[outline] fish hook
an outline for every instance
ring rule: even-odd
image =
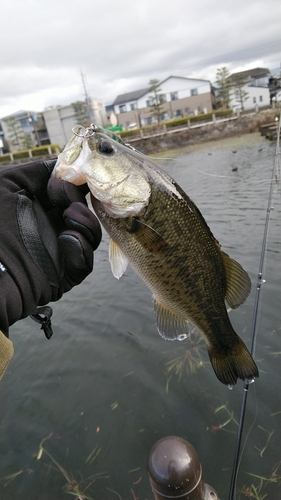
[[[81,125],[76,126],[72,128],[72,132],[78,137],[88,138],[93,136],[97,130],[97,127],[93,124],[90,125],[90,126],[86,128]]]

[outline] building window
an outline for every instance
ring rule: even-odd
[[[168,113],[169,112],[164,112],[161,116],[161,120],[164,121],[166,121],[170,119],[170,117]]]
[[[159,97],[160,103],[165,103],[167,101],[166,96],[165,94],[161,94]]]
[[[198,95],[198,91],[196,87],[195,89],[191,89],[191,96],[195,96]]]
[[[120,105],[119,108],[120,113],[122,113],[126,112],[126,105],[124,104],[122,105]]]
[[[131,111],[132,110],[136,110],[137,108],[137,104],[135,103],[131,103],[130,106]]]
[[[263,102],[263,96],[261,96],[263,95],[259,96],[259,101],[262,102]]]
[[[153,101],[154,100],[150,99],[146,101],[146,106],[149,107],[153,105]]]
[[[181,117],[182,116],[181,111],[182,110],[174,110],[173,113],[174,117]]]
[[[187,107],[185,109],[185,114],[188,115],[189,115],[190,111],[190,109],[191,108]]]
[[[179,99],[178,98],[178,92],[173,92],[170,94],[171,100],[172,101]]]
[[[22,118],[24,119],[20,119],[19,121],[22,128],[30,128],[30,124],[32,120],[30,118],[30,123],[28,119],[29,118]]]
[[[256,101],[256,97],[253,97],[253,102],[255,105]]]

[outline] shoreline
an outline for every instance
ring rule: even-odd
[[[194,152],[205,151],[209,151],[229,149],[236,149],[241,147],[261,144],[268,143],[268,139],[267,139],[258,132],[251,133],[241,134],[235,136],[218,139],[215,139],[207,141],[181,147],[174,149],[166,149],[168,150],[152,153],[148,156],[158,159],[164,158],[168,155],[173,158],[176,157],[193,153]]]
[[[207,149],[212,150],[220,148],[236,148],[245,145],[263,143],[267,140],[260,133],[261,126],[269,123],[273,123],[274,118],[274,114],[272,110],[270,111],[246,115],[233,120],[223,120],[212,123],[205,124],[204,126],[187,128],[176,131],[149,137],[142,138],[134,140],[132,145],[138,150],[147,155],[161,158],[168,153],[172,158],[181,154],[187,154],[194,151],[199,151]]]

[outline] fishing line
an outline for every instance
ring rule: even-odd
[[[272,202],[274,181],[276,177],[277,164],[280,159],[280,151],[281,113],[280,111],[279,122],[277,128],[277,138],[276,151],[273,163],[272,173],[268,201],[262,244],[260,261],[257,281],[257,285],[255,298],[253,316],[251,330],[249,351],[252,356],[254,348],[256,337],[260,295],[261,290],[261,286],[265,281],[263,278],[263,273],[265,261],[265,256],[268,237],[268,233],[271,210],[273,209]],[[240,454],[243,430],[248,392],[250,381],[245,381],[244,386],[238,432],[231,480],[229,496],[229,500],[233,500],[236,488],[236,484],[240,460]]]
[[[219,178],[224,178],[237,180],[237,176],[232,176],[215,174],[209,173],[201,170],[195,167],[191,167],[192,169],[193,170],[207,176]],[[180,163],[185,166],[187,165],[181,160],[171,157],[172,158],[167,157],[163,158],[156,158],[149,156],[147,156],[151,159],[155,161],[158,160],[160,161],[165,160],[170,160]],[[261,179],[257,181],[253,180],[243,179],[243,182],[248,183],[254,183],[252,184],[259,183],[264,183],[268,182],[268,183],[272,182],[272,178],[268,178],[266,179]]]

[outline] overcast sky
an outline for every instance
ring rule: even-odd
[[[0,19],[0,118],[22,109],[41,111],[47,106],[68,104],[84,98],[81,74],[82,69],[90,97],[102,99],[105,104],[111,104],[117,95],[146,87],[150,79],[155,78],[161,81],[171,75],[207,79],[214,83],[217,69],[225,65],[231,73],[256,67],[280,68],[281,58],[281,0],[69,0],[1,0]]]

